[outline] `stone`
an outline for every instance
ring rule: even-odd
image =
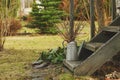
[[[34,63],[33,61],[32,66],[39,65],[44,62],[42,61],[44,60],[40,60],[35,62]]]
[[[105,75],[106,78],[113,79],[120,79],[120,73],[115,71],[110,74]]]
[[[37,69],[42,68],[48,66],[49,63],[45,62],[44,62],[39,65],[35,65],[34,68]]]
[[[43,78],[34,78],[31,80],[46,80]]]

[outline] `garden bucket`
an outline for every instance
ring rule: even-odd
[[[78,60],[77,47],[77,46],[76,42],[72,41],[73,42],[68,43],[67,48],[66,60]]]

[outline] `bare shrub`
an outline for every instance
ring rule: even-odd
[[[9,35],[15,35],[16,34],[18,30],[22,28],[22,26],[19,20],[12,19],[10,23],[10,30],[8,32]]]
[[[64,40],[65,41],[68,43],[71,41],[70,37],[69,33],[70,35],[70,28],[69,23],[70,25],[70,21],[64,21],[62,22],[58,24],[57,24],[59,32],[61,36]],[[78,36],[76,35],[79,35],[82,30],[85,26],[85,22],[83,21],[77,21],[79,22],[75,22],[74,27],[72,40],[76,40],[74,39]]]

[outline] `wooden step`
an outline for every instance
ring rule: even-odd
[[[106,31],[115,32],[119,32],[120,30],[120,26],[107,26],[109,27],[105,27],[101,30]]]
[[[81,64],[82,61],[74,61],[64,60],[63,62],[66,67],[69,68],[70,71],[74,71],[74,70],[77,66]]]
[[[90,56],[79,65],[74,69],[74,74],[77,75],[86,76],[84,75],[89,75],[93,74],[96,70],[100,68],[103,64],[109,60],[118,53],[120,52],[120,32],[119,32],[115,35],[113,36],[115,37],[113,37],[102,46]]]
[[[102,31],[92,39],[89,43],[85,43],[85,46],[84,44],[82,48],[81,46],[79,53],[84,55],[87,56],[85,55],[89,53],[91,54],[84,59],[82,60],[80,57],[80,61],[70,61],[64,60],[64,62],[63,62],[66,67],[67,67],[72,71],[73,71],[74,74],[80,76],[84,76],[88,75],[88,76],[92,74],[98,69],[105,63],[108,61],[114,56],[118,53],[120,52],[120,16],[114,20],[110,25],[110,26],[103,28],[103,31]],[[80,56],[81,58],[81,55]]]
[[[95,51],[102,45],[103,45],[103,43],[91,42],[90,43],[86,43],[85,48],[94,52]]]

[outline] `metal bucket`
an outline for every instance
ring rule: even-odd
[[[77,46],[76,42],[72,41],[73,42],[68,43],[67,48],[66,60],[78,60],[77,47]]]

